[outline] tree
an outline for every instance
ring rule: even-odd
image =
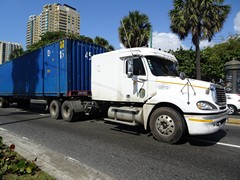
[[[101,37],[97,36],[96,36],[94,40],[94,43],[107,49],[107,51],[111,51],[115,49],[114,48],[112,45],[109,45],[109,42],[105,39]]]
[[[220,44],[217,44],[212,47],[209,47],[201,51],[202,63],[203,79],[205,80],[209,80],[214,79],[216,83],[217,82],[218,82],[220,78],[224,80],[224,73],[225,75],[224,67],[225,63],[234,59],[235,60],[240,60],[240,50],[239,52],[240,46],[240,36],[236,34],[236,36],[229,37],[226,41]]]
[[[24,50],[21,48],[17,49],[16,49],[12,51],[9,57],[10,59],[14,59],[23,55],[24,54]]]
[[[174,0],[174,9],[170,10],[169,14],[171,21],[170,27],[172,31],[178,35],[181,40],[184,40],[190,32],[192,35],[192,42],[196,48],[195,50],[196,68],[196,75],[197,79],[201,79],[200,48],[200,40],[206,39],[209,41],[211,41],[215,33],[220,31],[230,11],[230,5],[222,5],[225,0]]]
[[[140,47],[147,46],[149,41],[151,28],[151,24],[147,15],[143,14],[139,14],[141,13],[138,11],[132,11],[134,12],[129,12],[129,15],[124,17],[119,28],[118,29],[119,34],[119,38],[121,42],[126,48],[133,47]]]
[[[173,56],[174,54],[178,60],[178,64],[179,68],[178,71],[181,72],[186,72],[184,73],[188,76],[186,77],[194,78],[195,76],[196,69],[194,65],[194,51],[192,49],[186,50],[185,50],[181,47],[176,51],[172,52]]]
[[[59,40],[67,37],[66,33],[61,31],[49,32],[51,31],[47,32],[41,36],[41,40],[36,43],[33,44],[27,47],[27,51],[30,52],[38,49],[42,47],[51,43],[59,41]]]
[[[83,42],[91,43],[95,43],[98,45],[102,46],[107,49],[107,51],[115,50],[113,49],[115,48],[111,45],[109,45],[109,42],[103,38],[98,36],[94,39],[91,38],[83,35],[79,35],[70,33],[66,33],[62,31],[57,31],[53,32],[47,32],[41,36],[41,40],[34,44],[27,47],[27,52],[30,52],[38,49],[47,45],[58,41],[65,38],[67,39],[85,41]]]
[[[89,37],[82,35],[81,34],[78,38],[78,40],[79,40],[90,43],[94,43],[93,39]]]

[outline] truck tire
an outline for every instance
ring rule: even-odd
[[[65,101],[62,105],[61,110],[62,114],[62,118],[66,121],[69,122],[73,122],[77,120],[79,116],[79,113],[74,112],[74,109],[71,103],[69,102],[71,101]]]
[[[237,108],[233,105],[228,105],[228,113],[229,115],[233,115],[236,114],[237,110]]]
[[[184,120],[181,114],[177,111],[172,108],[168,107],[160,107],[153,112],[150,118],[150,129],[154,137],[159,141],[167,142],[168,143],[172,144],[177,142],[182,138],[185,133],[186,129],[186,125]]]
[[[61,102],[57,100],[53,100],[50,104],[49,110],[50,114],[50,116],[54,119],[60,119],[61,117]]]

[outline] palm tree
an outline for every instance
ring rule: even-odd
[[[170,10],[169,14],[171,21],[170,27],[172,31],[178,35],[181,40],[184,40],[190,32],[192,35],[192,42],[196,48],[195,52],[196,56],[196,75],[197,79],[201,79],[201,75],[200,52],[200,40],[206,39],[209,41],[211,41],[215,33],[220,31],[231,9],[229,5],[223,5],[224,0],[174,0],[174,9]]]
[[[87,36],[81,35],[78,37],[78,41],[79,40],[90,43],[94,43],[93,39]]]
[[[94,38],[94,43],[105,48],[106,48],[107,51],[113,51],[114,49],[115,48],[111,45],[109,45],[109,42],[105,39],[101,37],[97,36]]]
[[[151,22],[150,24],[148,16],[144,14],[140,14],[140,12],[138,11],[132,11],[134,12],[129,12],[129,15],[124,17],[119,28],[118,29],[119,34],[119,38],[121,42],[126,48],[133,47],[140,47],[147,46],[150,36],[151,26]]]

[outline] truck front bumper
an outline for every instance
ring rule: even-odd
[[[223,127],[227,119],[228,115],[227,116],[227,111],[226,111],[219,114],[206,115],[202,114],[194,115],[184,115],[188,128],[189,134],[192,135],[199,135],[210,134],[216,132]]]

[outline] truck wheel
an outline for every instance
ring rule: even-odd
[[[235,106],[233,105],[228,105],[228,113],[229,115],[233,115],[236,114],[237,110]]]
[[[174,143],[178,142],[183,136],[186,130],[186,126],[183,118],[180,113],[173,109],[173,108],[166,107],[162,107],[157,109],[152,113],[150,120],[150,129],[154,137],[159,141],[161,141],[173,144]]]
[[[65,101],[62,105],[61,110],[63,119],[68,122],[72,122],[77,120],[79,116],[79,113],[75,113],[72,105],[69,101]]]
[[[61,117],[61,102],[57,100],[53,100],[50,104],[49,110],[50,112],[51,117],[54,119],[60,119]]]

